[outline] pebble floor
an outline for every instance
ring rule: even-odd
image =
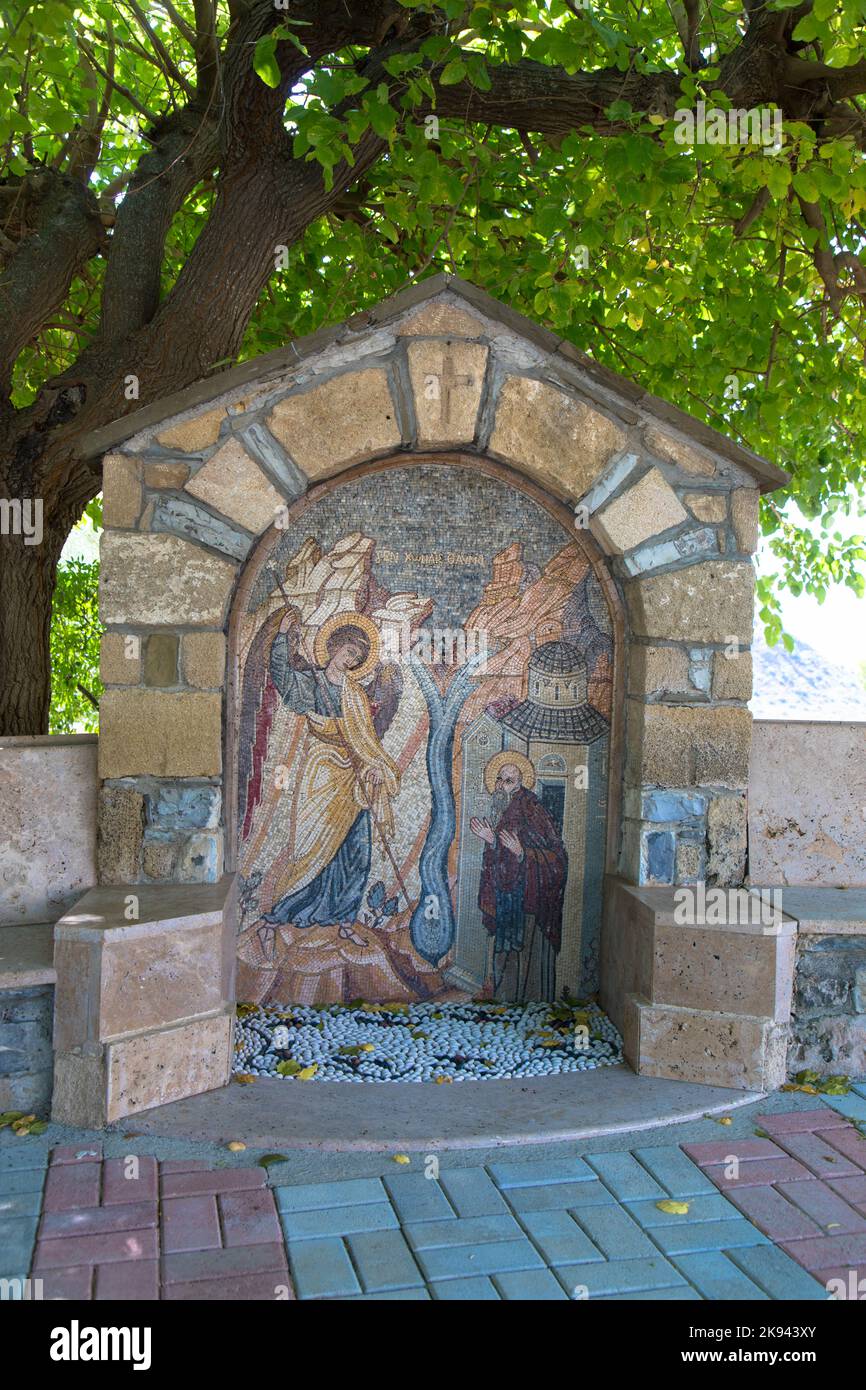
[[[347,1082],[428,1081],[441,1084],[455,1081],[537,1076],[582,1071],[621,1062],[621,1038],[597,1004],[561,1004],[535,1003],[517,1006],[486,1003],[364,1004],[356,1006],[239,1006],[235,1061],[235,1074]]]

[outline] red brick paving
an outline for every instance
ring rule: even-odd
[[[826,1109],[758,1117],[757,1124],[769,1133],[780,1157],[753,1157],[741,1163],[738,1179],[726,1178],[721,1152],[726,1144],[717,1142],[684,1146],[687,1153],[757,1228],[763,1232],[825,1286],[830,1278],[841,1278],[847,1287],[853,1270],[858,1280],[866,1275],[866,1144],[850,1121]],[[727,1153],[744,1159],[743,1144],[733,1140]]]
[[[101,1144],[89,1147],[65,1146],[54,1151],[47,1176],[43,1211],[32,1266],[34,1276],[42,1279],[44,1298],[80,1300],[275,1300],[294,1299],[276,1207],[263,1168],[208,1169],[202,1161],[184,1160],[159,1164],[152,1158],[102,1160]]]

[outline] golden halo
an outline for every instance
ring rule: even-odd
[[[380,651],[380,633],[374,622],[366,616],[351,610],[336,612],[322,624],[317,633],[314,642],[314,654],[316,662],[322,668],[326,667],[330,659],[327,647],[328,640],[335,631],[342,627],[352,627],[362,633],[369,645],[369,654],[366,660],[351,672],[353,680],[362,680],[373,670],[379,661]]]
[[[517,750],[504,750],[494,755],[487,763],[484,770],[484,781],[486,790],[490,793],[494,792],[497,775],[502,767],[509,764],[517,767],[521,771],[524,789],[533,790],[536,780],[536,772],[533,764],[527,756]]]

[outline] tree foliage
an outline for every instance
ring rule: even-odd
[[[762,519],[784,585],[822,597],[835,582],[863,592],[863,544],[834,538],[832,516],[863,492],[866,322],[866,113],[866,0],[629,0],[620,6],[551,0],[517,3],[400,0],[160,0],[7,0],[0,44],[0,348],[0,493],[41,496],[59,536],[99,488],[99,465],[86,452],[89,431],[198,377],[333,322],[435,270],[451,269],[554,328],[577,346],[790,470],[791,486],[765,500]],[[782,121],[783,143],[777,153],[757,143],[680,144],[678,113],[703,100],[709,108],[766,109]],[[778,592],[766,582],[760,596],[769,637],[779,635]],[[0,618],[0,660],[20,661],[22,647]],[[32,717],[33,702],[5,715],[9,727]],[[130,373],[140,385],[132,400],[123,389]]]

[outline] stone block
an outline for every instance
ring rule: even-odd
[[[52,1031],[53,991],[50,986],[36,986],[26,988],[0,991],[0,1076],[5,1077],[20,1074],[50,1071],[52,1060]]]
[[[757,548],[758,540],[760,495],[757,489],[736,489],[731,496],[731,515],[738,550],[751,555]]]
[[[141,511],[142,497],[139,462],[135,459],[116,454],[107,454],[103,461],[103,520],[106,527],[128,528],[135,526]]]
[[[186,495],[180,496],[165,492],[156,495],[156,500],[150,503],[146,512],[147,528],[153,533],[167,533],[219,551],[231,559],[240,561],[246,558],[252,543],[252,535],[236,523],[214,513],[201,503]]]
[[[687,512],[659,470],[653,467],[640,480],[594,515],[593,527],[607,550],[619,554],[632,549],[652,537],[681,524],[687,519]]]
[[[107,1047],[107,1092],[106,1118],[109,1123],[125,1115],[224,1086],[230,1081],[232,1059],[233,1005],[230,1011],[112,1043]]]
[[[477,337],[483,332],[484,326],[480,320],[463,309],[448,303],[437,303],[433,302],[421,307],[406,320],[397,330],[398,336],[424,335],[469,338]]]
[[[710,799],[707,817],[707,833],[708,849],[707,872],[708,881],[723,886],[731,886],[743,884],[745,876],[747,845],[747,801],[745,795],[737,796],[717,796]]]
[[[747,786],[751,735],[751,716],[747,709],[732,706],[714,707],[670,706],[658,704],[639,705],[631,699],[628,703],[627,765],[627,785],[654,785],[664,787],[720,786],[739,789]]]
[[[177,841],[171,836],[146,831],[142,855],[142,869],[147,878],[159,881],[171,880],[178,851]]]
[[[752,674],[753,670],[751,652],[738,649],[729,656],[724,652],[716,652],[713,657],[712,670],[712,698],[720,700],[739,700],[747,702],[751,699],[753,686]]]
[[[723,1007],[725,1013],[787,1022],[790,1016],[794,966],[794,935],[762,934],[760,927],[749,933],[746,948],[742,930],[730,931],[702,926],[667,926],[656,924],[654,932],[652,999],[653,1004],[713,1012]]]
[[[133,882],[138,878],[144,825],[144,797],[133,788],[104,786],[99,792],[97,831],[97,856],[99,881],[104,884],[115,884]]]
[[[99,750],[99,774],[103,779],[150,775],[165,777],[209,777],[219,775],[222,765],[222,702],[219,694],[132,690],[107,692],[102,699]]]
[[[178,662],[179,640],[177,634],[171,633],[152,634],[145,639],[144,652],[144,684],[149,687],[168,687],[178,684]]]
[[[136,685],[141,679],[141,667],[140,640],[118,632],[106,632],[101,636],[100,653],[100,679],[104,685]]]
[[[229,437],[185,486],[187,491],[256,535],[273,523],[285,500],[235,437]]]
[[[655,426],[650,426],[646,429],[644,437],[647,447],[657,456],[681,469],[685,473],[693,475],[712,476],[715,472],[715,466],[711,457],[703,450],[689,441],[671,435]]]
[[[689,659],[685,648],[674,646],[644,646],[635,644],[631,646],[628,656],[629,670],[628,682],[630,695],[685,695],[693,693],[689,677]]]
[[[0,1077],[0,1111],[15,1110],[36,1114],[40,1118],[46,1118],[50,1111],[53,1083],[53,1070],[50,1066],[42,1070],[18,1072]]]
[[[703,522],[719,524],[727,520],[727,494],[723,492],[690,492],[685,494],[684,500],[694,516]]]
[[[755,576],[751,563],[723,560],[706,560],[683,569],[630,582],[625,585],[627,604],[634,634],[642,637],[726,644],[733,639],[748,649],[752,639]]]
[[[765,1018],[671,1006],[656,1006],[632,994],[627,1001],[627,1021],[624,1037],[626,1059],[639,1074],[745,1090],[774,1090],[785,1081],[786,1074],[787,1026]]]
[[[703,795],[671,789],[645,792],[642,798],[642,815],[645,820],[665,823],[682,822],[700,825],[706,813],[708,799]]]
[[[186,633],[182,642],[182,670],[185,683],[199,689],[221,688],[225,678],[225,665],[226,661],[225,638],[221,632]]]
[[[595,480],[613,452],[622,449],[626,440],[626,429],[591,406],[545,383],[531,378],[511,376],[504,384],[497,403],[494,428],[489,449],[561,496],[571,499],[580,498]]]
[[[788,1059],[788,1070],[792,1075],[803,1069],[812,1069],[823,1075],[829,1073],[856,1075],[861,1073],[866,1052],[866,1018],[862,1015],[831,1015],[807,1020],[795,1019],[792,1029],[792,1036]]]
[[[216,443],[226,412],[222,406],[205,412],[173,426],[158,435],[158,442],[165,447],[191,453],[199,453]]]
[[[215,828],[219,823],[221,803],[221,792],[219,786],[161,785],[152,795],[148,795],[146,807],[148,824],[166,830]]]
[[[222,626],[237,569],[233,562],[207,552],[197,545],[174,535],[162,534],[120,534],[104,533],[101,540],[100,619],[107,624],[143,624],[155,626]]]
[[[190,468],[188,464],[172,461],[151,461],[144,463],[144,482],[147,487],[160,490],[165,489],[179,490],[183,488],[190,474]]]
[[[268,419],[268,427],[297,465],[312,479],[328,476],[351,464],[398,447],[401,442],[401,432],[385,369],[368,368],[343,374],[301,393],[285,398],[274,407]]]
[[[474,441],[488,352],[483,344],[460,342],[443,343],[437,340],[417,340],[408,345],[408,359],[418,433],[417,442],[420,447],[454,445]]]
[[[623,565],[629,575],[638,575],[672,565],[719,553],[718,536],[713,528],[695,528],[681,533],[668,540],[651,541],[624,557]]]
[[[199,832],[189,837],[183,847],[177,866],[176,875],[179,881],[184,883],[203,882],[215,882],[222,876],[223,858],[223,844],[222,833],[217,830]]]
[[[626,999],[631,995],[647,996],[651,993],[652,971],[652,910],[618,878],[608,878],[605,883],[603,924],[600,948],[600,1003],[617,1028],[622,1029],[626,1021]]]

